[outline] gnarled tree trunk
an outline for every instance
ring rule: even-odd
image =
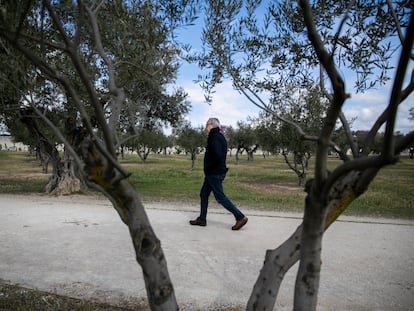
[[[55,196],[66,195],[82,192],[82,191],[86,190],[86,187],[81,181],[77,174],[76,165],[69,154],[65,150],[63,160],[59,157],[58,161],[52,161],[53,165],[53,171],[48,183],[45,188],[45,192]]]
[[[84,185],[82,184],[81,180],[77,174],[77,170],[74,161],[72,161],[71,156],[65,150],[63,160],[63,162],[56,146],[43,132],[39,126],[35,112],[31,109],[25,109],[20,111],[22,115],[21,120],[27,127],[29,131],[37,138],[39,151],[41,155],[41,159],[44,173],[48,172],[45,168],[50,162],[52,165],[52,173],[46,186],[44,191],[48,194],[57,195],[67,195],[79,192],[84,189]]]
[[[84,170],[91,186],[97,188],[109,198],[124,223],[128,226],[135,251],[137,261],[142,267],[145,284],[150,306],[152,310],[178,310],[178,308],[172,283],[168,272],[166,259],[159,240],[156,236],[151,226],[143,205],[138,196],[137,192],[127,179],[127,177],[117,170],[111,162],[103,155],[96,146],[99,142],[94,142],[86,137],[81,144],[79,150],[85,164]]]
[[[378,169],[368,169],[364,172],[352,171],[336,182],[326,200],[326,207],[327,213],[321,212],[322,206],[318,209],[316,204],[321,204],[322,200],[310,192],[313,181],[310,181],[307,187],[308,195],[305,202],[306,206],[305,211],[306,214],[302,223],[288,239],[277,248],[266,252],[265,261],[257,279],[247,305],[247,310],[272,310],[275,304],[281,283],[287,271],[299,260],[301,261],[297,277],[297,281],[295,297],[295,310],[309,310],[310,307],[308,299],[302,299],[302,296],[310,296],[317,300],[317,294],[311,290],[307,291],[311,282],[319,282],[320,256],[323,234],[324,232],[354,200],[366,191],[368,185],[376,175]],[[303,250],[303,245],[307,245],[307,250]],[[301,304],[306,301],[306,305]],[[311,288],[319,288],[314,286]]]

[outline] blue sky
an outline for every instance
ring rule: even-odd
[[[258,116],[260,110],[255,106],[246,98],[233,89],[231,81],[225,81],[215,89],[215,93],[211,104],[206,103],[204,97],[203,92],[199,85],[192,82],[197,79],[200,69],[195,65],[191,65],[183,63],[181,68],[177,82],[188,94],[188,99],[192,105],[192,109],[187,118],[191,123],[193,127],[204,125],[206,120],[210,117],[215,117],[219,118],[222,124],[236,126],[237,121],[246,121],[247,117],[254,117]],[[346,117],[350,120],[356,118],[352,125],[352,130],[369,130],[375,121],[385,108],[390,96],[391,81],[388,84],[361,94],[355,94],[352,89],[352,85],[346,85],[347,92],[351,94],[351,98],[346,101],[343,110]],[[405,133],[414,130],[414,121],[408,120],[409,113],[408,112],[410,108],[414,107],[414,95],[412,94],[404,103],[400,105],[396,126],[396,130]],[[198,25],[181,31],[180,36],[190,43],[196,49],[201,46],[201,26]],[[347,74],[344,78],[346,82],[355,80]],[[412,65],[410,70],[414,69]]]
[[[192,105],[192,110],[189,114],[186,119],[190,121],[193,126],[204,125],[206,120],[210,117],[215,117],[219,118],[222,124],[236,126],[237,121],[246,121],[247,117],[254,117],[258,116],[260,109],[255,106],[242,95],[232,88],[231,81],[225,81],[215,89],[215,93],[211,104],[205,103],[203,92],[199,85],[193,82],[197,77],[197,67],[184,65],[177,83],[185,89],[189,96],[188,99]],[[369,130],[375,121],[385,108],[390,95],[391,82],[382,87],[360,94],[351,93],[351,98],[346,101],[343,109],[346,117],[350,120],[356,118],[352,125],[352,130]],[[408,119],[410,108],[414,107],[414,95],[411,95],[400,107],[396,126],[396,130],[405,133],[414,130],[414,122]]]

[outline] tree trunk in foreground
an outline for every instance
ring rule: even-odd
[[[294,307],[294,311],[305,311],[316,309],[318,294],[320,275],[322,244],[322,240],[324,232],[324,227],[326,216],[326,208],[328,207],[321,202],[316,189],[310,189],[305,204],[305,212],[302,224],[303,223],[300,247],[300,262],[295,284]]]
[[[90,183],[101,191],[110,199],[122,220],[128,227],[132,239],[137,261],[142,267],[143,273],[149,304],[152,310],[178,310],[178,308],[172,283],[168,272],[166,260],[159,240],[156,236],[151,226],[143,205],[138,196],[136,190],[126,178],[128,177],[121,174],[98,150],[95,144],[90,139],[85,139],[82,143],[80,152],[85,163],[84,169]]]
[[[375,176],[378,170],[372,169],[364,172],[359,172],[353,171],[349,173],[337,182],[332,189],[326,204],[328,212],[327,217],[314,216],[319,212],[314,203],[315,197],[308,193],[305,210],[306,210],[308,220],[302,222],[291,236],[277,248],[272,250],[267,250],[264,263],[253,289],[247,305],[246,310],[273,310],[281,284],[286,273],[298,260],[302,259],[297,276],[296,289],[300,290],[295,296],[295,302],[294,306],[295,310],[314,310],[316,307],[317,292],[307,289],[314,288],[319,282],[320,258],[323,233],[356,198],[366,191],[366,187]],[[312,252],[311,260],[306,262],[301,258],[306,258]],[[323,219],[323,226],[321,231],[320,223]],[[308,301],[313,299],[313,304]],[[309,286],[312,282],[314,283],[311,287]]]

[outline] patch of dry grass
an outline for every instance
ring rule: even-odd
[[[1,157],[0,166],[0,178],[6,178],[13,179],[11,178],[38,179],[43,179],[48,180],[49,174],[42,173],[42,168],[39,161],[35,157],[31,156],[27,153],[19,152],[2,152],[3,156]],[[51,171],[52,167],[49,167],[50,172]]]
[[[125,303],[125,306],[114,306],[107,304],[68,297],[46,292],[27,288],[16,285],[0,282],[0,310],[9,311],[21,311],[25,310],[36,311],[105,311],[117,311],[148,310],[147,307]]]
[[[43,291],[31,289],[12,284],[8,284],[0,280],[0,311],[86,311],[146,311],[150,309],[144,300],[139,301],[126,300],[116,305],[94,301],[69,297]],[[221,307],[217,307],[216,311],[242,311],[244,308],[240,306],[225,306]],[[184,307],[180,310],[187,311],[194,310],[189,306]]]

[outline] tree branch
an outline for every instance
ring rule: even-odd
[[[72,42],[69,39],[61,23],[59,18],[56,14],[52,6],[51,5],[49,0],[44,0],[44,4],[47,8],[54,25],[57,27],[58,31],[62,37],[67,47],[71,47],[72,46]]]
[[[352,7],[355,3],[355,0],[349,2],[345,15],[342,19],[339,25],[337,32],[336,32],[334,37],[333,46],[331,54],[331,56],[332,58],[335,53],[336,48],[338,40],[338,39],[347,19],[349,19],[349,13]]]
[[[111,104],[112,108],[110,120],[109,125],[109,131],[103,133],[105,134],[114,136],[116,132],[116,128],[119,121],[120,113],[120,105],[124,102],[126,97],[123,89],[116,86],[115,71],[113,64],[105,52],[103,47],[100,33],[99,28],[97,21],[97,16],[99,8],[103,5],[103,1],[98,4],[94,10],[87,7],[86,6],[86,10],[90,18],[90,22],[92,27],[93,32],[97,50],[99,54],[102,58],[107,66],[108,70],[109,92],[115,96],[115,101]],[[112,143],[112,139],[106,142]]]
[[[387,121],[388,111],[388,106],[377,119],[366,137],[362,146],[363,149],[361,153],[362,155],[366,155],[369,153],[370,149],[371,146],[377,133],[382,125]],[[401,91],[401,100],[400,105],[414,90],[414,72],[413,70],[411,77],[411,79],[409,83],[405,89]]]
[[[110,133],[108,129],[102,108],[98,100],[96,95],[96,91],[91,82],[91,80],[86,71],[84,66],[79,58],[79,56],[77,53],[76,45],[70,41],[65,31],[62,26],[60,21],[53,9],[51,5],[49,0],[45,0],[45,5],[46,5],[51,16],[54,24],[57,28],[67,46],[67,50],[72,60],[74,66],[79,74],[80,77],[87,90],[88,94],[95,111],[95,116],[102,127],[101,129],[104,135],[105,142],[110,154],[112,159],[115,155],[114,145]],[[82,3],[79,3],[79,6],[82,6]]]
[[[348,121],[345,116],[342,110],[341,111],[339,115],[339,118],[341,122],[347,138],[347,140],[351,148],[352,154],[354,158],[358,156],[359,152],[359,151],[355,142],[353,138],[352,132],[349,125]],[[346,160],[349,160],[348,156],[347,158],[346,156]],[[344,154],[345,156],[347,155],[345,154]]]
[[[410,81],[406,87],[406,88],[402,90],[401,95],[401,101],[404,101],[414,90],[414,69],[411,73],[411,77]]]
[[[388,107],[387,120],[384,138],[384,142],[382,152],[382,156],[389,161],[392,162],[394,157],[394,149],[395,140],[394,135],[395,121],[398,107],[401,102],[401,91],[403,86],[405,74],[410,58],[413,45],[414,37],[414,14],[411,14],[410,21],[406,31],[406,37],[404,41],[399,63],[397,69],[392,90],[391,95],[390,101]]]
[[[272,109],[268,107],[268,106],[255,92],[251,90],[247,87],[243,87],[238,81],[237,78],[233,77],[233,80],[236,86],[237,90],[238,90],[243,93],[244,96],[257,107],[271,114],[277,118],[279,120],[293,127],[298,133],[303,140],[316,141],[317,141],[318,137],[313,136],[306,135],[306,134],[303,130],[297,123],[282,117],[276,112]],[[257,103],[245,90],[245,89],[249,91],[260,103],[260,104]]]
[[[342,110],[341,109],[339,116],[341,122],[347,138],[347,140],[351,148],[353,155],[354,159],[357,156],[358,152],[356,144],[354,143],[350,127],[348,122]],[[330,103],[333,101],[332,95],[328,93],[325,87],[325,85],[323,77],[323,67],[320,63],[319,69],[320,67],[320,87],[322,92],[326,97]],[[343,161],[348,161],[349,157],[346,155],[346,151],[340,150],[341,149],[335,147],[336,150],[340,157]]]
[[[333,98],[328,109],[325,123],[320,132],[318,140],[318,146],[316,154],[315,173],[315,179],[318,187],[321,187],[327,175],[326,161],[327,157],[327,149],[329,145],[329,141],[340,113],[343,104],[346,98],[344,83],[336,68],[332,58],[327,52],[314,24],[312,10],[307,0],[299,0],[299,4],[302,10],[305,24],[308,32],[308,37],[317,54],[318,58],[329,77],[334,91],[333,94]]]
[[[57,70],[46,64],[44,60],[32,53],[32,51],[20,45],[19,41],[13,41],[11,37],[7,34],[1,32],[4,38],[8,40],[12,44],[26,56],[30,61],[41,69],[45,74],[51,78],[61,82],[66,91],[73,100],[80,112],[88,131],[100,152],[107,157],[108,161],[124,176],[128,176],[131,174],[122,168],[121,164],[119,165],[113,155],[106,150],[99,142],[99,139],[94,132],[93,128],[90,122],[89,116],[79,98],[75,89],[67,79],[66,77],[61,74]]]
[[[387,5],[390,11],[393,18],[400,42],[403,43],[404,39],[403,32],[402,34],[401,26],[398,19],[394,9],[390,0],[387,0]]]

